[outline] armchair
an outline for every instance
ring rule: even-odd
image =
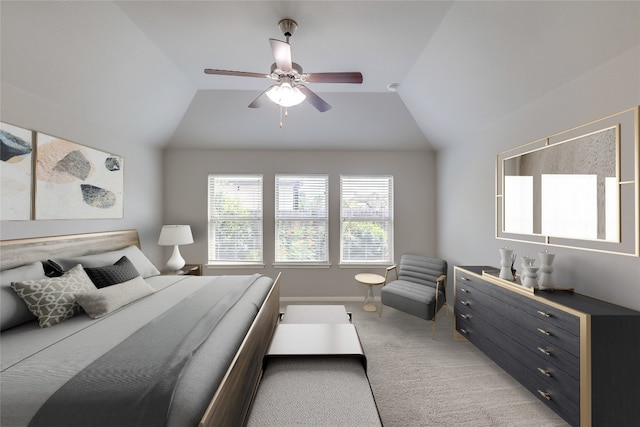
[[[381,301],[380,316],[382,316],[382,307],[386,305],[427,320],[432,320],[432,339],[435,339],[436,329],[436,315],[439,309],[444,305],[448,316],[448,308],[446,302],[446,284],[447,264],[445,260],[414,255],[404,254],[401,258],[400,264],[387,267],[385,274],[385,282],[381,291]],[[389,281],[391,273],[395,271],[395,280]]]

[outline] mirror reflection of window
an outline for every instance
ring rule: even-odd
[[[620,222],[619,209],[620,204],[619,200],[618,181],[616,177],[605,177],[605,239],[611,241],[618,241],[619,239]]]
[[[504,201],[504,231],[511,233],[518,233],[533,234],[533,215],[534,211],[533,204],[533,176],[505,176],[504,187],[505,200]]]
[[[597,239],[598,233],[597,179],[597,175],[589,174],[585,175],[577,174],[541,174],[541,220],[542,234],[547,235],[571,238]]]

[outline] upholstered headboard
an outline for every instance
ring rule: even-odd
[[[8,240],[0,241],[0,271],[35,262],[52,258],[73,257],[121,249],[133,245],[140,247],[139,237],[136,230],[120,230],[122,231],[102,232],[31,238]]]

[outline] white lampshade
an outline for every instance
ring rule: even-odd
[[[297,105],[304,101],[306,97],[300,90],[298,87],[293,86],[288,82],[282,82],[281,84],[272,86],[266,93],[271,101],[283,107],[289,107]]]
[[[158,242],[159,245],[170,246],[174,246],[173,252],[171,257],[167,263],[167,269],[172,270],[179,270],[185,265],[185,261],[180,254],[178,245],[193,244],[193,238],[190,226],[188,225],[163,225]]]
[[[158,245],[169,246],[178,245],[193,244],[193,238],[190,226],[188,225],[164,225],[159,236]]]

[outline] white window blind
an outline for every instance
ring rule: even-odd
[[[391,263],[393,259],[393,176],[349,176],[343,175],[340,180],[341,190],[341,264]]]
[[[328,263],[328,175],[288,175],[280,174],[275,176],[275,262],[288,263]]]
[[[262,263],[263,259],[263,175],[223,175],[213,174],[208,177],[209,218],[208,223],[208,255],[209,263],[227,264],[238,263]]]

